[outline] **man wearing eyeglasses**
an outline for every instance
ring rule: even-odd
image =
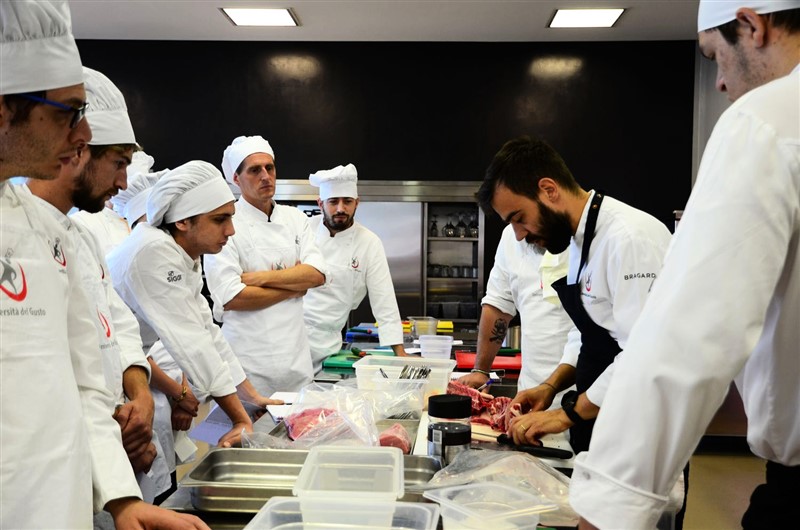
[[[81,286],[67,232],[27,195],[9,184],[8,179],[16,175],[51,180],[84,149],[92,134],[84,118],[85,100],[81,62],[70,28],[70,17],[66,2],[0,2],[0,134],[0,356],[0,492],[0,528],[86,528],[92,525],[92,512],[104,508],[113,514],[117,529],[147,526],[170,528],[207,528],[201,521],[144,504],[121,442],[119,427],[108,412],[114,403],[103,376],[102,360],[89,302]]]

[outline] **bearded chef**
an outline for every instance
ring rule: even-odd
[[[357,187],[357,171],[353,163],[310,174],[309,180],[312,185],[319,188],[318,204],[323,214],[310,220],[317,244],[327,263],[329,280],[324,286],[309,291],[304,298],[304,314],[315,372],[320,372],[324,359],[338,352],[342,345],[342,330],[352,309],[356,309],[367,294],[374,317],[378,324],[380,345],[392,347],[396,355],[404,355],[402,325],[391,276],[383,245],[376,235],[354,219],[359,202]]]
[[[252,423],[239,398],[261,406],[277,403],[258,394],[246,377],[241,365],[212,319],[208,305],[202,294],[200,258],[202,254],[219,252],[233,232],[232,222],[234,197],[218,170],[207,162],[191,161],[168,172],[153,186],[147,204],[148,223],[140,223],[126,240],[109,255],[109,265],[116,290],[134,312],[143,328],[150,328],[161,341],[166,350],[187,375],[192,385],[203,395],[210,395],[232,420],[233,428],[220,439],[220,445],[230,445],[237,442],[243,428],[251,432]],[[174,401],[182,403],[190,390],[183,384],[181,392],[173,396]]]
[[[255,387],[267,396],[276,391],[296,391],[314,380],[306,329],[303,323],[303,297],[306,291],[325,283],[325,261],[316,244],[306,216],[297,208],[275,204],[276,168],[274,150],[261,136],[240,136],[224,152],[222,166],[226,179],[241,189],[241,197],[236,203],[236,214],[232,221],[236,232],[218,255],[205,255],[204,262],[208,286],[212,297],[215,318],[223,323],[222,331]]]

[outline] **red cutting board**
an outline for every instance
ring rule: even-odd
[[[513,357],[505,356],[496,356],[491,367],[493,369],[521,370],[522,358],[521,353]],[[457,351],[455,353],[457,364],[457,368],[473,368],[475,363],[476,353]]]

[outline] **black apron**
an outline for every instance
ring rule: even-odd
[[[576,368],[576,388],[579,393],[584,393],[613,361],[615,357],[621,350],[619,345],[606,329],[596,324],[585,311],[581,296],[580,276],[588,258],[589,250],[594,237],[597,218],[604,195],[602,192],[595,192],[588,213],[580,262],[575,284],[567,285],[567,277],[559,279],[552,284],[565,310],[581,334],[581,346]],[[575,453],[588,450],[595,420],[590,420],[574,426],[570,430],[571,444]]]

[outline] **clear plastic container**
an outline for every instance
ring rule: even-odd
[[[465,529],[490,530],[535,530],[538,524],[540,513],[555,509],[555,505],[550,502],[535,495],[498,482],[483,482],[432,490],[424,492],[425,497],[440,504],[444,530]]]
[[[374,390],[376,380],[375,376],[380,374],[379,369],[383,369],[390,379],[398,379],[402,369],[406,366],[419,367],[426,366],[432,369],[427,379],[428,383],[425,389],[425,394],[444,394],[452,372],[456,365],[456,361],[452,359],[438,359],[411,357],[374,356],[369,355],[353,363],[356,374],[358,388],[364,390]]]
[[[293,494],[302,497],[318,497],[329,496],[333,493],[364,499],[394,501],[404,495],[404,464],[402,451],[395,447],[316,446],[311,448],[293,489]]]
[[[412,334],[414,338],[418,338],[422,335],[435,335],[436,333],[438,323],[438,319],[426,316],[411,316],[407,318],[412,322]]]
[[[453,337],[449,335],[421,335],[419,338],[421,353],[422,358],[447,359],[451,357],[452,351]]]
[[[439,518],[439,508],[437,504],[366,500],[358,498],[329,496],[325,498],[308,501],[294,497],[272,497],[244,529],[247,530],[329,530],[333,527],[343,530],[436,530]]]

